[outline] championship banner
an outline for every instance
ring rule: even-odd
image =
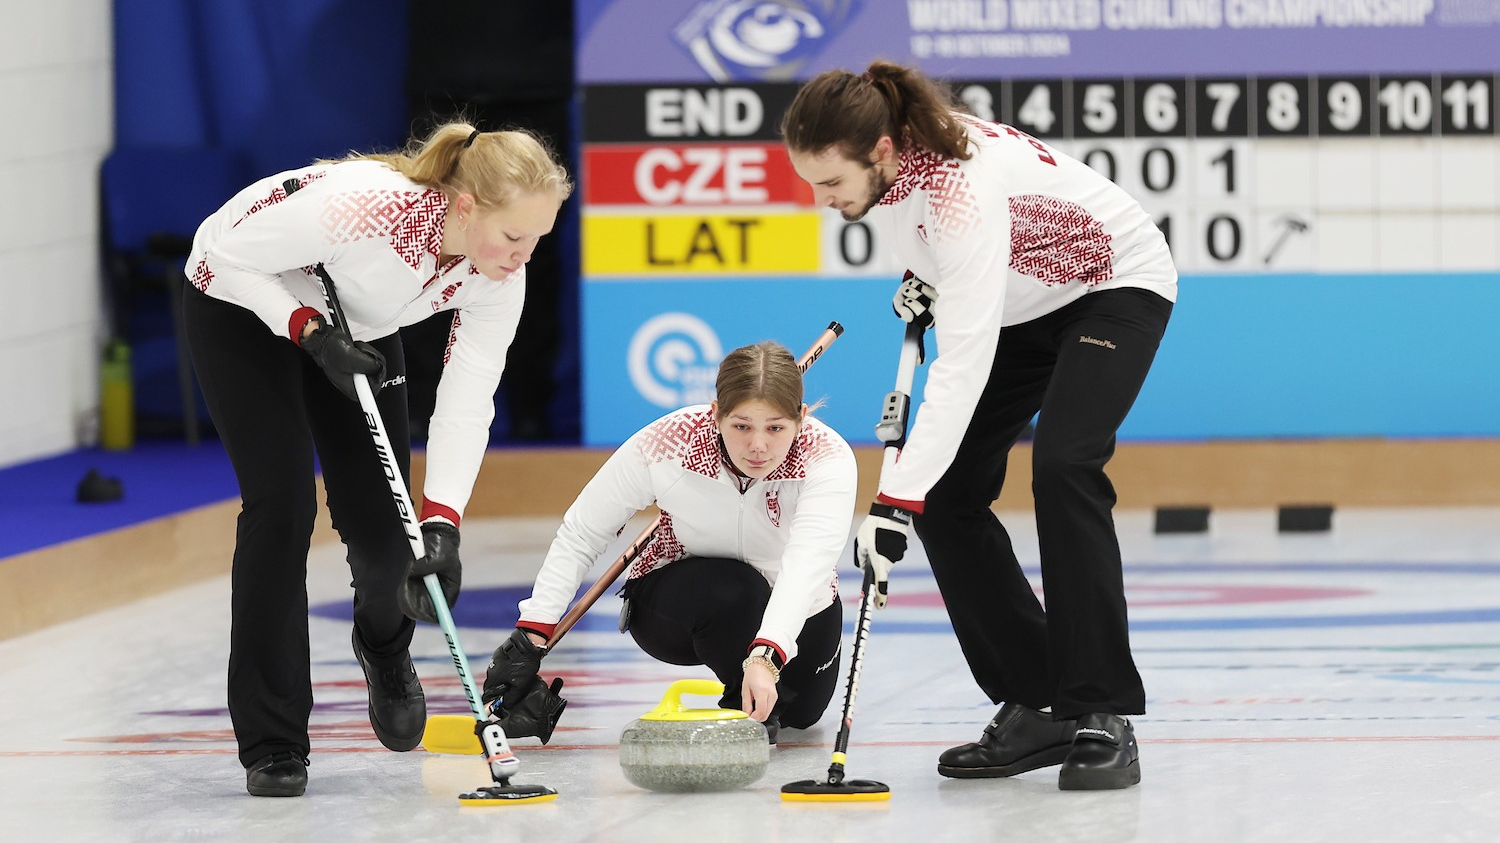
[[[1493,0],[799,0],[580,0],[579,82],[583,84],[668,80],[722,83],[801,80],[831,67],[861,68],[877,57],[918,65],[929,74],[995,78],[1238,74],[1433,73],[1494,70],[1500,34],[1500,5]]]

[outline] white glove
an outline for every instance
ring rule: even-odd
[[[893,311],[905,322],[910,323],[931,322],[934,317],[933,309],[938,296],[937,289],[927,284],[908,271],[902,283],[893,297]]]
[[[857,530],[855,544],[855,566],[863,570],[868,563],[873,571],[877,592],[875,600],[877,608],[885,608],[888,595],[888,578],[891,567],[903,558],[907,546],[911,512],[888,505],[877,503],[872,505],[870,513]]]

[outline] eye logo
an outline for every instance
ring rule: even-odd
[[[851,17],[860,0],[708,0],[696,7],[674,31],[674,38],[690,52],[702,68],[716,81],[747,80],[789,80],[824,47],[832,35]]]
[[[627,365],[632,384],[645,399],[660,407],[674,409],[689,404],[709,402],[714,398],[718,365],[724,355],[719,338],[710,326],[694,315],[679,312],[656,315],[640,327],[632,338],[627,355]]]

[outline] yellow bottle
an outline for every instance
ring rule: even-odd
[[[106,345],[100,371],[101,392],[100,419],[101,446],[109,450],[126,450],[134,445],[133,404],[133,389],[130,358],[130,348],[123,340],[113,339]]]

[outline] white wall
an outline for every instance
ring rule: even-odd
[[[98,400],[98,360],[103,328],[98,250],[97,170],[113,139],[112,0],[0,0],[0,467],[61,453],[95,441]]]

